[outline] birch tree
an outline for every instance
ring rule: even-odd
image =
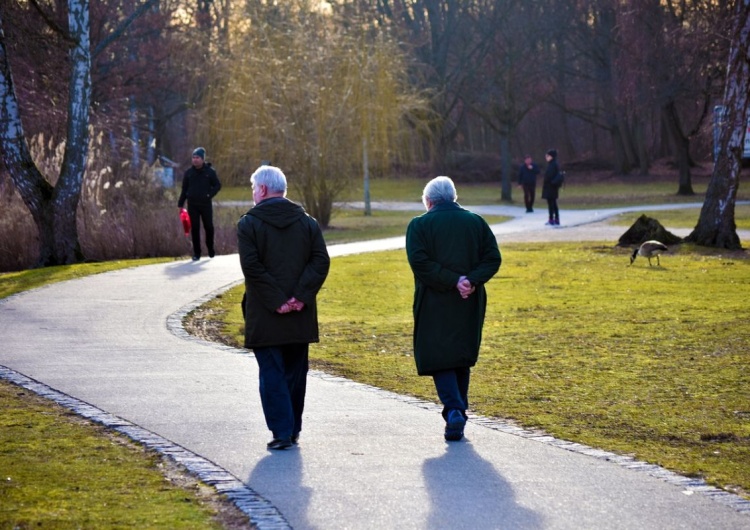
[[[61,265],[78,262],[84,259],[79,240],[76,219],[88,154],[89,136],[89,121],[92,93],[91,75],[92,53],[90,37],[90,12],[88,0],[67,0],[67,28],[60,28],[51,16],[46,16],[42,6],[33,0],[32,3],[54,31],[62,33],[69,46],[70,74],[68,85],[67,120],[65,149],[58,179],[54,185],[39,169],[32,158],[26,139],[11,69],[3,24],[3,11],[0,9],[0,144],[3,161],[15,186],[32,216],[39,233],[39,266]],[[147,0],[97,46],[98,52],[115,39],[156,0]]]
[[[719,151],[697,226],[685,240],[705,246],[730,249],[742,249],[736,230],[735,217],[735,205],[741,167],[741,160],[746,132],[750,96],[747,91],[750,84],[750,0],[738,0],[736,7],[727,70],[724,104],[728,110],[725,125],[719,133]]]

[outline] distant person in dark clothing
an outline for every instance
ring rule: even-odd
[[[316,297],[328,274],[330,260],[319,224],[299,205],[286,198],[287,179],[279,168],[264,164],[251,177],[254,205],[238,222],[238,251],[246,289],[243,304],[245,319],[244,346],[253,350],[259,369],[259,385],[261,402],[267,426],[274,436],[267,446],[271,450],[284,450],[297,443],[302,426],[302,417],[305,401],[309,343],[319,341]]]
[[[558,202],[559,190],[561,184],[560,169],[557,158],[557,151],[554,149],[550,149],[545,156],[547,163],[543,183],[542,198],[548,200],[549,219],[546,225],[553,226],[560,226]]]
[[[522,187],[524,194],[524,201],[527,213],[533,212],[533,207],[535,199],[535,192],[537,177],[540,173],[540,169],[533,161],[532,156],[527,154],[524,159],[524,163],[521,165],[518,178],[518,184]]]
[[[209,163],[205,162],[206,153],[204,148],[198,147],[192,152],[192,166],[184,173],[181,192],[178,202],[178,207],[182,209],[187,199],[187,209],[191,223],[191,231],[193,250],[193,261],[199,260],[201,256],[201,248],[200,229],[202,220],[205,232],[208,254],[211,259],[215,256],[212,199],[221,189],[221,184],[215,171]]]

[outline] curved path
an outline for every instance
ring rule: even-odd
[[[647,464],[520,429],[500,421],[473,416],[466,426],[466,442],[447,444],[442,439],[443,424],[438,406],[313,371],[310,376],[304,428],[299,448],[271,453],[264,447],[269,438],[258,397],[256,364],[250,353],[190,338],[179,325],[183,314],[242,279],[236,254],[197,262],[178,262],[127,269],[55,284],[0,301],[0,375],[123,432],[172,457],[231,497],[260,528],[333,529],[459,529],[703,528],[750,529],[750,501]],[[617,241],[610,228],[594,223],[619,211],[563,213],[563,228],[545,228],[543,214],[519,214],[513,222],[492,226],[502,241],[568,239]],[[332,256],[404,246],[402,237],[375,242],[330,246]]]

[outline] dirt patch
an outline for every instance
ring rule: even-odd
[[[232,343],[222,331],[221,315],[215,310],[203,306],[197,308],[188,315],[183,321],[183,326],[188,333],[200,339],[212,342],[220,343],[235,347],[240,346]]]
[[[257,526],[251,523],[247,515],[240,510],[237,506],[224,496],[217,493],[215,489],[201,482],[190,474],[187,470],[167,458],[163,458],[159,466],[166,479],[174,485],[191,492],[203,504],[208,506],[215,514],[213,518],[225,530],[255,530]]]

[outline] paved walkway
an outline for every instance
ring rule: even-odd
[[[0,301],[0,375],[123,432],[172,457],[234,499],[260,528],[331,529],[516,529],[669,529],[750,529],[750,503],[725,492],[647,464],[520,429],[500,421],[473,416],[466,427],[466,442],[447,444],[442,439],[443,424],[439,406],[316,372],[310,375],[304,428],[299,448],[271,453],[264,448],[269,438],[258,397],[256,364],[250,353],[190,338],[180,326],[181,318],[195,306],[242,280],[236,254],[197,262],[177,262],[122,270],[52,285]],[[543,227],[544,213],[519,214],[515,220],[494,227],[501,243],[513,240],[607,240],[614,244],[624,228],[609,228],[596,222],[619,211],[562,212],[563,228]],[[368,243],[330,246],[332,256],[404,246],[403,237]],[[482,213],[503,213],[507,207],[492,207]]]

